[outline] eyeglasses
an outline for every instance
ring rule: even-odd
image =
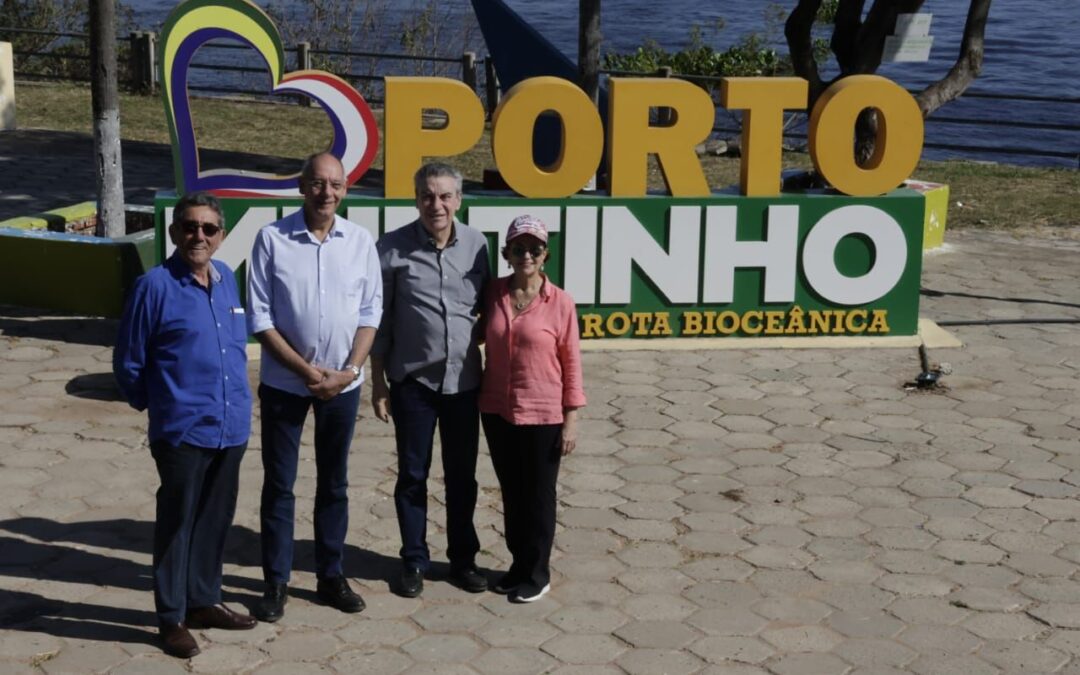
[[[198,221],[188,220],[186,221],[181,221],[178,225],[185,234],[190,236],[196,234],[200,229],[205,237],[210,238],[214,237],[222,231],[222,227],[214,223],[202,223]]]
[[[546,246],[537,245],[526,247],[522,245],[515,245],[510,248],[510,252],[514,257],[523,258],[527,251],[534,259],[540,257],[546,250]]]
[[[345,184],[340,181],[332,181],[328,182],[320,179],[316,179],[307,181],[307,185],[314,190],[320,192],[324,190],[329,186],[333,191],[338,191],[344,188]]]

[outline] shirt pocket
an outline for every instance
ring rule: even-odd
[[[241,345],[245,345],[248,338],[248,333],[247,318],[243,308],[238,307],[229,309],[228,325],[230,326],[232,339]]]

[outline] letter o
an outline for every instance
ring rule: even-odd
[[[625,335],[629,330],[631,326],[631,322],[629,316],[623,312],[614,312],[608,316],[606,323],[606,329],[611,335],[620,336]]]
[[[811,114],[808,130],[809,149],[816,169],[830,184],[843,193],[855,196],[873,196],[885,193],[897,187],[912,174],[919,160],[923,144],[924,121],[917,102],[906,90],[888,79],[874,75],[856,75],[841,79],[826,90],[817,101]],[[878,130],[874,153],[865,167],[856,165],[852,144],[857,116],[867,107],[878,110]]]
[[[827,300],[844,305],[860,305],[876,300],[892,290],[903,274],[907,258],[907,242],[901,227],[890,215],[879,209],[864,205],[853,205],[839,208],[826,214],[811,228],[804,241],[803,256],[803,270],[809,284]],[[870,239],[875,249],[874,265],[866,274],[856,277],[845,276],[835,266],[835,250],[841,239],[852,234],[861,234]]]
[[[534,198],[561,198],[577,193],[597,171],[603,152],[603,127],[595,106],[582,90],[568,81],[553,77],[535,77],[523,81],[514,86],[500,102],[492,118],[492,148],[497,167],[506,183],[521,196]],[[548,169],[537,167],[533,160],[533,132],[537,118],[546,111],[552,111],[559,115],[563,126],[562,143],[557,160]]]

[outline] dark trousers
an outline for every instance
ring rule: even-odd
[[[549,562],[554,538],[556,518],[556,482],[561,459],[561,424],[547,425],[513,425],[497,414],[484,413],[482,420],[493,464],[502,492],[506,543],[513,559],[509,574],[517,583],[531,583],[542,589],[550,580]]]
[[[404,565],[426,570],[431,559],[426,540],[427,514],[427,478],[430,470],[435,429],[439,429],[446,494],[445,501],[447,517],[448,558],[452,566],[471,566],[480,547],[473,520],[478,488],[475,476],[479,438],[478,390],[452,394],[441,394],[408,377],[402,383],[391,383],[391,401],[398,457],[398,475],[394,495],[402,542],[400,554]]]
[[[313,397],[299,396],[265,385],[259,386],[264,477],[260,513],[263,575],[267,583],[288,583],[293,562],[295,499],[293,488],[296,478],[301,436],[309,408],[314,410],[315,428],[316,491],[314,513],[315,559],[317,578],[342,576],[344,544],[348,523],[347,476],[347,461],[360,398],[360,386],[325,401]]]
[[[184,444],[173,446],[163,441],[151,442],[151,453],[155,461],[161,484],[156,493],[156,516],[153,545],[153,572],[155,607],[160,624],[175,624],[183,622],[189,609],[211,606],[221,602],[222,566],[226,533],[234,517],[238,488],[239,467],[247,444],[221,449],[207,449]]]

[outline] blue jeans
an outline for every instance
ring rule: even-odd
[[[400,555],[405,566],[427,570],[431,557],[426,542],[427,508],[427,479],[430,469],[435,428],[439,427],[446,494],[448,557],[452,567],[471,566],[480,547],[473,520],[478,488],[475,476],[479,437],[478,390],[442,395],[409,377],[402,382],[391,382],[391,401],[398,456],[398,475],[394,495],[402,542]]]
[[[348,521],[347,479],[347,461],[360,398],[360,386],[326,401],[312,397],[298,396],[263,384],[259,386],[264,477],[260,513],[263,574],[267,583],[288,583],[293,562],[295,498],[293,488],[296,478],[301,435],[309,408],[314,408],[315,426],[314,442],[317,477],[314,520],[316,574],[319,579],[343,575],[342,561]]]
[[[160,624],[175,624],[185,621],[187,610],[214,605],[221,602],[222,566],[226,533],[234,517],[238,488],[239,467],[247,444],[222,449],[204,448],[183,444],[175,447],[164,441],[151,442],[151,450],[161,483],[156,494],[157,507],[153,544],[153,572],[155,607]]]

